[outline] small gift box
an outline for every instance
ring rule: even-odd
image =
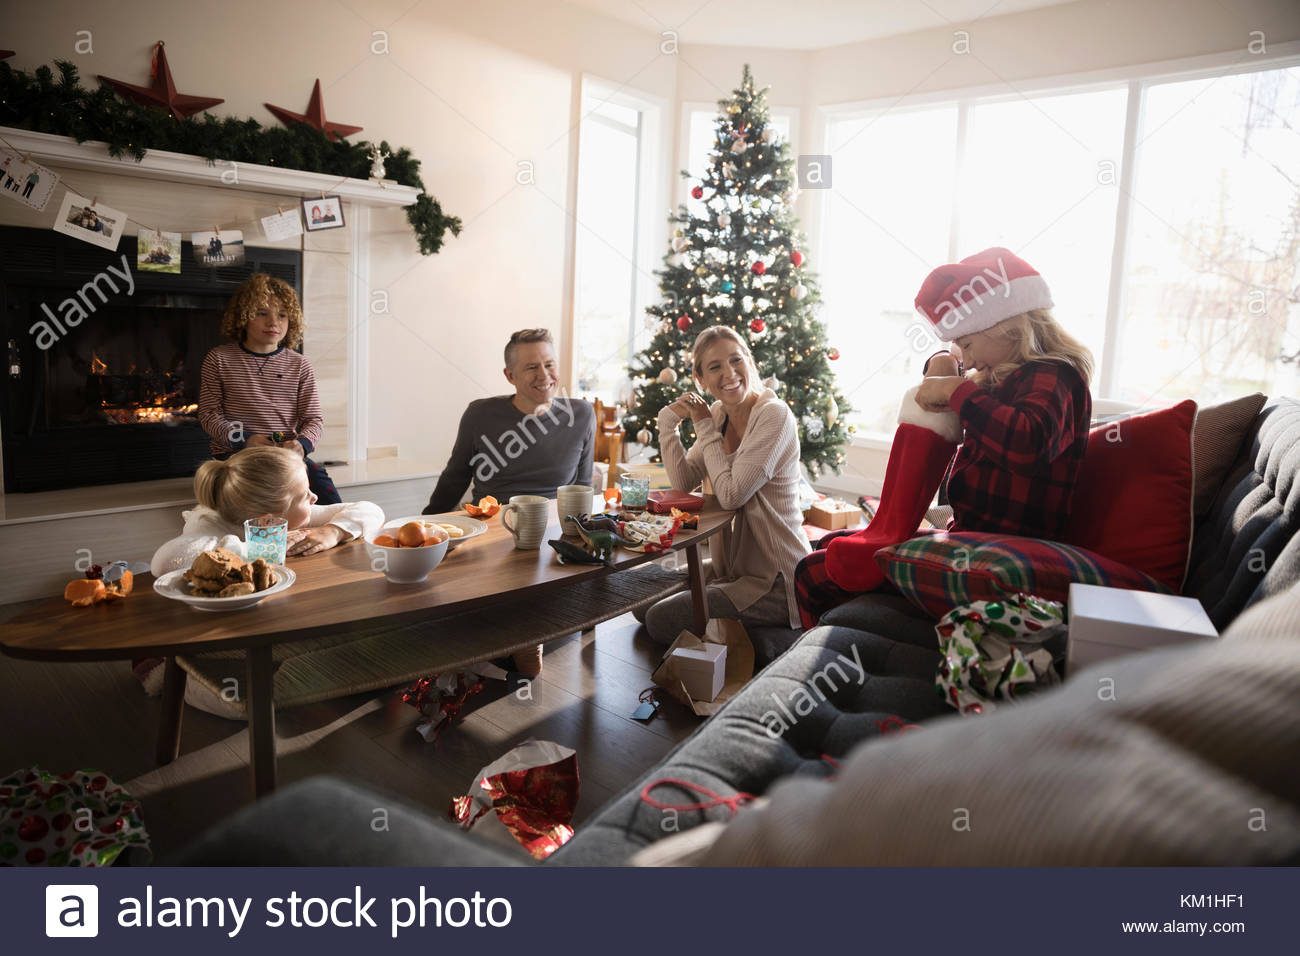
[[[1159,646],[1217,637],[1218,632],[1198,600],[1189,597],[1072,583],[1069,592],[1069,627],[1067,675],[1072,675],[1088,665],[1108,658],[1142,651]]]
[[[832,531],[845,529],[856,523],[861,511],[857,506],[832,498],[816,502],[812,505],[806,517],[807,523]]]
[[[722,644],[706,643],[696,648],[677,647],[670,654],[673,670],[693,700],[712,702],[723,689],[726,668],[727,646]]]

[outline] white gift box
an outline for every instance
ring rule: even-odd
[[[727,650],[724,644],[707,643],[697,648],[676,648],[669,654],[674,673],[685,687],[688,694],[693,700],[711,702],[718,696],[724,684]]]
[[[1217,637],[1218,633],[1199,601],[1189,597],[1072,583],[1069,592],[1069,614],[1067,674],[1071,675],[1097,661],[1166,645]]]

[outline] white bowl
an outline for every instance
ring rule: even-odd
[[[417,519],[404,519],[388,522],[374,534],[365,539],[373,570],[383,573],[389,582],[403,584],[422,583],[444,558],[449,549],[450,538],[436,544],[413,548],[390,547],[374,544],[374,538],[384,533],[394,537],[398,529],[409,520],[418,520],[434,523],[425,517]]]
[[[153,586],[155,591],[164,597],[188,604],[196,610],[207,611],[227,611],[240,610],[255,606],[263,600],[290,587],[296,579],[295,572],[283,565],[272,565],[278,581],[269,588],[251,595],[221,598],[196,595],[189,584],[183,580],[184,569],[167,572],[155,580]]]
[[[448,551],[453,550],[470,539],[486,533],[488,529],[487,522],[462,514],[449,513],[436,515],[424,515],[401,519],[388,523],[396,528],[409,521],[415,520],[429,523],[454,525],[462,529],[465,533],[459,538],[450,538]]]

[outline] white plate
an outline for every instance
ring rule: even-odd
[[[437,515],[421,515],[391,520],[385,523],[384,529],[394,532],[407,522],[414,521],[437,524],[449,524],[462,528],[466,534],[459,538],[449,537],[448,551],[472,538],[486,533],[488,526],[484,521],[462,514],[449,513]]]
[[[273,565],[273,570],[277,578],[277,583],[262,591],[250,595],[222,598],[196,596],[188,583],[183,580],[184,570],[178,570],[165,573],[154,582],[154,590],[162,596],[188,604],[196,610],[213,611],[232,611],[252,607],[266,598],[289,588],[296,579],[295,572],[283,565]]]

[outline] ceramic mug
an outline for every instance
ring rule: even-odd
[[[590,513],[593,505],[593,488],[588,485],[567,485],[557,488],[556,506],[557,514],[562,526],[562,533],[566,535],[577,535],[578,529],[575,523],[569,520],[567,516]]]
[[[535,495],[516,495],[501,509],[501,522],[514,537],[516,549],[529,550],[539,548],[546,534],[548,524],[550,500],[546,497]],[[516,520],[513,525],[509,519],[512,514],[516,515]]]

